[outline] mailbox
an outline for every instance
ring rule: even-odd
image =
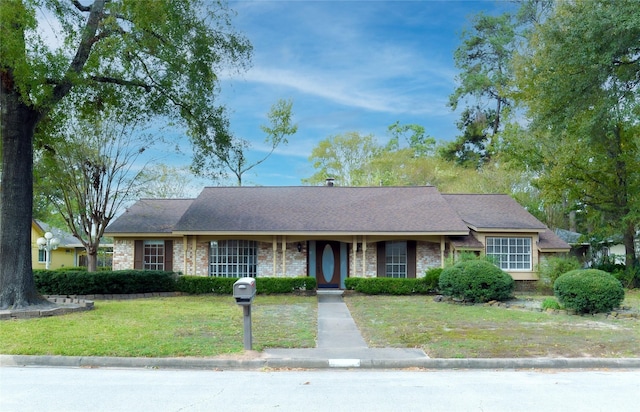
[[[234,283],[233,288],[233,295],[238,305],[249,305],[251,304],[256,293],[256,282],[254,278],[250,277],[244,277],[239,279]]]

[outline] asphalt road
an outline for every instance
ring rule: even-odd
[[[354,370],[232,371],[25,367],[0,367],[0,411],[279,411],[546,411],[617,411],[638,411],[640,387],[640,370],[479,370],[440,371],[426,370],[398,371],[393,370],[375,371]]]

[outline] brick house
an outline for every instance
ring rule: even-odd
[[[568,252],[571,247],[507,195],[440,194],[435,187],[365,187],[306,186],[302,187],[206,187],[196,199],[140,199],[106,229],[106,234],[114,238],[113,270],[130,268],[172,270],[190,275],[236,277],[244,276],[271,277],[313,276],[317,279],[319,288],[343,288],[346,277],[421,277],[428,268],[443,266],[448,256],[465,251],[495,256],[503,269],[517,280],[537,280],[536,265],[547,254]]]

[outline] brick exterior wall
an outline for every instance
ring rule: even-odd
[[[286,251],[283,255],[281,242],[277,243],[275,271],[273,261],[273,244],[266,242],[258,242],[257,271],[257,277],[292,277],[307,276],[307,262],[308,252],[306,242],[300,242],[303,250],[299,253],[297,249],[298,242],[287,242]],[[184,273],[185,275],[208,276],[209,272],[209,241],[197,241],[195,256],[192,250],[192,239],[188,239],[186,254],[181,238],[173,241],[173,270]],[[356,261],[354,266],[353,257],[353,248],[349,244],[348,263],[349,277],[376,277],[377,265],[377,244],[373,242],[366,245],[366,252],[362,250],[355,252]],[[417,277],[422,277],[428,268],[441,267],[440,243],[417,242],[417,258],[416,267]],[[113,270],[131,269],[134,267],[134,240],[126,239],[115,239],[114,245]],[[365,256],[363,276],[363,254]]]
[[[126,239],[114,239],[113,256],[112,266],[113,270],[118,270],[133,269],[134,265],[134,240]]]

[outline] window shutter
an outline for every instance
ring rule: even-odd
[[[384,240],[377,243],[377,277],[386,277],[386,249]]]
[[[407,278],[416,278],[416,271],[417,273],[416,264],[417,258],[416,241],[407,241]]]
[[[134,243],[134,269],[138,270],[142,270],[143,268],[143,241],[141,240],[135,240]]]
[[[165,240],[164,245],[164,270],[167,271],[173,271],[173,241],[171,240]]]

